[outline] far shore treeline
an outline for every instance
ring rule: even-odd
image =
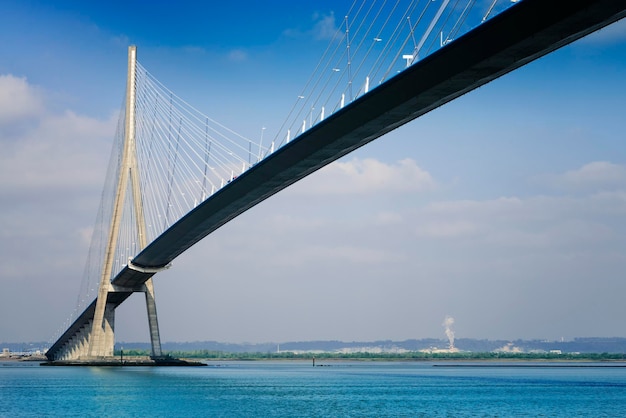
[[[557,340],[492,340],[465,338],[455,338],[452,342],[454,348],[450,350],[451,341],[447,339],[413,339],[401,341],[387,340],[365,341],[348,341],[328,340],[255,343],[228,343],[213,341],[174,342],[163,342],[162,347],[164,352],[176,357],[218,359],[296,359],[325,358],[352,359],[356,358],[373,359],[417,359],[422,360],[437,359],[582,359],[621,359],[626,353],[626,337],[579,337],[568,340],[563,339]],[[7,350],[12,353],[33,354],[44,354],[50,344],[45,342],[0,342],[0,350]],[[115,343],[115,352],[119,355],[123,349],[124,355],[148,355],[151,345],[147,342],[126,342]]]
[[[490,352],[420,352],[386,353],[359,352],[349,353],[338,353],[324,352],[316,353],[308,352],[304,353],[284,352],[250,352],[239,353],[205,350],[195,350],[193,351],[169,351],[165,354],[175,358],[222,360],[308,360],[316,359],[337,360],[364,360],[407,361],[484,360],[505,360],[510,361],[514,360],[553,361],[626,361],[626,353],[524,353]],[[139,356],[143,357],[151,355],[149,350],[132,350],[116,350],[115,355],[127,357]]]

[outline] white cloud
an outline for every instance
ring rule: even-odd
[[[606,161],[595,161],[587,164],[575,170],[571,170],[559,175],[549,176],[546,180],[547,184],[560,189],[569,190],[587,191],[592,190],[624,189],[626,185],[626,166],[616,164]]]
[[[0,188],[4,193],[15,192],[29,193],[71,188],[76,189],[103,184],[104,176],[103,152],[107,154],[114,131],[116,115],[104,121],[78,115],[69,111],[58,115],[42,111],[41,115],[32,122],[35,127],[15,138],[13,146],[0,155]]]
[[[432,221],[422,226],[418,226],[417,231],[417,236],[428,238],[456,238],[463,236],[471,235],[478,230],[478,226],[474,223],[467,221]]]
[[[525,198],[500,198],[481,201],[475,200],[436,202],[419,209],[414,213],[416,237],[421,240],[435,239],[452,241],[457,245],[466,245],[478,252],[515,251],[522,249],[533,251],[540,249],[555,253],[564,251],[569,252],[584,248],[588,251],[596,251],[604,245],[614,244],[619,240],[626,215],[626,195],[621,193],[600,193],[577,197],[565,196],[536,196]]]
[[[116,123],[117,115],[113,115],[107,120],[100,120],[80,115],[70,111],[56,113],[48,109],[44,95],[35,93],[39,90],[22,79],[9,76],[0,76],[1,80],[12,85],[13,101],[23,104],[18,112],[0,105],[0,119],[8,125],[13,125],[27,117],[27,121],[21,129],[14,132],[9,144],[3,144],[4,152],[0,154],[0,193],[3,203],[0,213],[0,228],[3,238],[0,242],[0,262],[1,276],[10,271],[20,271],[19,262],[30,259],[37,253],[38,263],[31,263],[23,275],[36,274],[48,270],[53,277],[55,268],[63,269],[69,265],[76,265],[77,255],[75,251],[85,248],[86,244],[80,239],[85,228],[89,227],[95,218]]]
[[[248,56],[247,52],[241,49],[234,49],[229,52],[228,57],[229,60],[235,62],[243,62],[247,60]]]
[[[132,43],[130,39],[127,35],[123,34],[119,34],[121,35],[113,36],[109,39],[111,43],[116,46],[125,48],[129,46],[127,45],[132,45]]]
[[[206,49],[200,46],[190,45],[188,45],[183,47],[183,49],[187,54],[199,56],[200,55],[204,55],[207,53]]]
[[[336,36],[338,29],[337,27],[334,13],[332,11],[328,14],[314,13],[312,17],[313,25],[311,29],[303,30],[300,28],[288,28],[283,31],[283,35],[291,38],[310,37],[315,40],[326,41],[332,40]]]
[[[395,225],[400,224],[405,221],[400,213],[394,212],[385,211],[380,213],[376,215],[376,223],[380,225]]]
[[[376,265],[383,263],[392,263],[401,260],[402,256],[392,251],[378,248],[371,248],[355,245],[340,245],[336,246],[325,245],[321,246],[311,246],[304,248],[285,249],[285,257],[272,261],[276,265],[299,267],[305,266],[311,263],[318,264],[316,263],[333,264],[337,262],[343,264]]]
[[[312,32],[314,39],[319,40],[331,40],[336,34],[338,29],[336,26],[334,13],[332,11],[329,15],[325,15],[315,14],[314,17],[315,23]]]
[[[346,162],[339,161],[323,168],[319,172],[303,181],[303,185],[297,189],[301,192],[312,194],[346,195],[369,194],[379,192],[418,192],[436,189],[436,183],[430,174],[421,168],[411,159],[404,159],[394,164],[387,164],[372,158],[364,159],[355,158]]]
[[[21,122],[25,119],[39,116],[43,109],[43,104],[40,92],[34,87],[28,84],[26,78],[22,78],[9,75],[0,75],[0,133],[4,127],[11,126]]]

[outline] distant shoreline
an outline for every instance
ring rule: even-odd
[[[577,368],[582,369],[605,368],[626,368],[626,361],[570,360],[534,359],[505,360],[485,359],[480,360],[448,359],[443,361],[423,359],[356,358],[345,359],[341,358],[321,358],[312,363],[312,359],[279,359],[273,358],[253,359],[217,359],[213,358],[205,359],[193,358],[195,359],[180,359],[190,364],[216,367],[225,366],[230,363],[242,362],[275,363],[300,363],[317,367],[332,367],[339,366],[343,363],[416,363],[429,364],[433,367],[440,368]],[[0,358],[0,368],[3,362],[5,365],[19,363],[36,363],[40,365],[68,367],[75,366],[88,366],[99,367],[106,366],[129,367],[146,366],[141,362],[135,362],[132,357],[125,358],[123,364],[114,361],[89,364],[55,364],[49,363],[46,358],[38,358],[34,359],[20,358]],[[168,366],[167,365],[151,364],[152,367]]]
[[[272,361],[296,361],[326,363],[345,361],[366,362],[412,362],[439,363],[436,367],[498,367],[506,361],[505,367],[534,365],[559,366],[559,364],[570,364],[581,367],[588,367],[585,363],[601,364],[605,367],[611,365],[615,367],[626,367],[626,353],[528,353],[476,352],[465,352],[433,353],[420,351],[403,353],[377,353],[361,352],[349,353],[315,352],[297,353],[291,352],[269,353],[250,352],[246,353],[219,352],[202,350],[188,352],[182,351],[174,351],[167,353],[169,358],[176,359],[182,359],[193,362]],[[47,358],[41,355],[25,356],[14,355],[6,357],[0,357],[0,362],[48,362]],[[129,362],[149,357],[149,353],[139,350],[124,350],[123,359]],[[111,361],[121,358],[120,353],[116,352]]]
[[[252,352],[238,353],[202,350],[195,351],[171,351],[167,354],[175,358],[211,360],[219,360],[226,361],[230,360],[243,361],[279,360],[330,361],[410,361],[433,362],[496,362],[500,361],[515,362],[527,361],[542,362],[626,362],[626,354],[622,353],[522,353],[500,352],[434,352],[414,351],[402,353],[382,353],[360,352],[345,353],[329,352]],[[123,356],[146,355],[146,352],[140,351],[125,352]]]
[[[9,357],[0,357],[0,362],[43,362],[48,360],[45,356],[11,356]]]

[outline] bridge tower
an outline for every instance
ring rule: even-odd
[[[130,46],[128,52],[128,67],[125,114],[125,132],[122,157],[107,244],[94,314],[85,354],[90,359],[112,357],[114,348],[115,292],[141,292],[145,294],[153,358],[157,358],[162,356],[161,346],[152,278],[150,278],[138,289],[119,288],[111,283],[111,276],[117,244],[117,237],[119,232],[126,193],[130,183],[139,250],[143,250],[147,245],[146,227],[143,206],[136,150],[135,136],[136,76],[136,46]]]

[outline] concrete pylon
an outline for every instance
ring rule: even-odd
[[[103,267],[89,341],[88,355],[89,359],[112,357],[114,346],[114,331],[115,309],[114,304],[108,303],[108,296],[115,291],[110,281],[114,260],[128,182],[130,181],[134,213],[137,225],[137,238],[140,251],[146,247],[147,239],[142,197],[139,176],[139,167],[137,162],[135,137],[136,75],[136,46],[130,46],[128,52],[128,67],[125,118],[125,134],[123,152],[112,217]],[[151,277],[141,289],[123,289],[127,291],[137,291],[145,293],[153,357],[161,357],[162,355],[153,284]]]

